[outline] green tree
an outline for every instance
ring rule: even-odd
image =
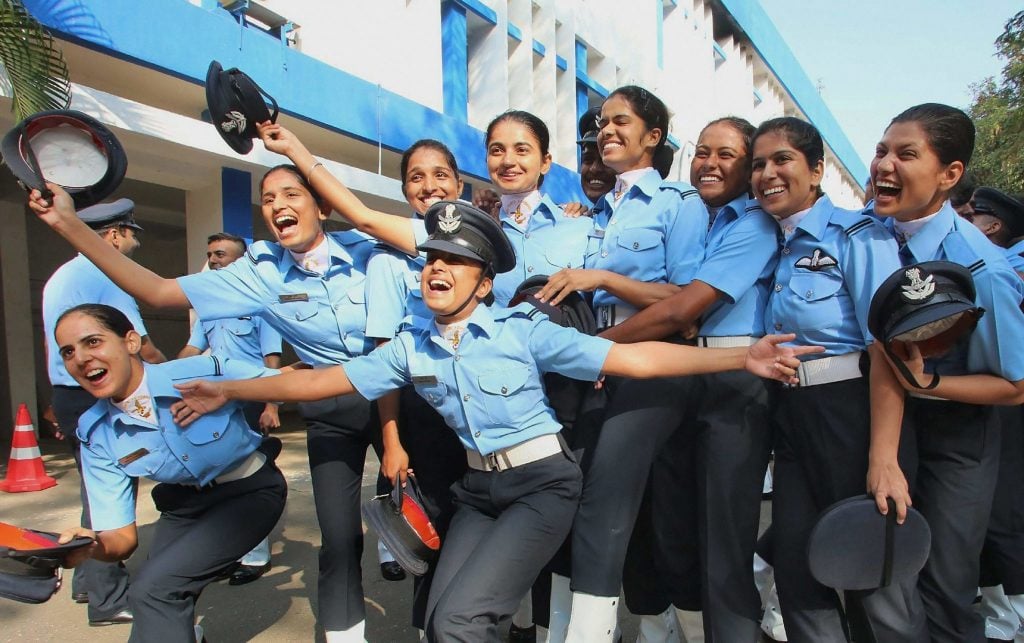
[[[0,0],[0,62],[7,74],[12,88],[12,110],[19,120],[39,111],[57,109],[66,109],[70,104],[70,85],[67,67],[60,51],[55,48],[52,37],[26,10],[19,0]]]
[[[975,99],[969,111],[977,128],[976,146],[972,164],[972,171],[979,185],[993,186],[1011,192],[1024,192],[1024,11],[1020,11],[1007,22],[1003,33],[995,42],[997,53],[1005,62],[999,83],[991,77],[971,87]]]

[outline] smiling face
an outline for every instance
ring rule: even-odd
[[[120,337],[93,317],[83,313],[72,313],[62,319],[55,330],[55,336],[61,357],[68,372],[86,392],[99,399],[110,399],[121,401],[138,388],[144,373],[141,362],[137,357],[142,344],[141,338],[137,332],[131,331],[124,337]]]
[[[513,194],[532,191],[538,187],[542,175],[547,173],[551,166],[551,155],[542,151],[539,141],[533,131],[523,123],[510,119],[504,119],[494,125],[487,142],[487,165],[490,177],[500,194]]]
[[[663,134],[660,128],[650,129],[640,115],[635,112],[630,102],[621,95],[613,95],[602,104],[599,124],[598,145],[603,163],[618,174],[633,170],[652,166],[654,151]]]
[[[416,213],[421,215],[434,203],[441,200],[457,200],[463,191],[463,182],[449,164],[445,155],[438,150],[428,147],[419,147],[410,156],[407,170],[403,180],[403,189],[405,197]]]
[[[690,169],[690,181],[698,190],[703,200],[710,206],[719,207],[746,193],[749,187],[748,151],[742,134],[733,127],[725,123],[716,123],[705,128],[700,135]]]
[[[963,165],[959,160],[944,165],[929,143],[925,132],[917,121],[894,122],[886,131],[876,147],[876,154],[871,163],[871,178],[875,193],[874,211],[881,216],[890,216],[902,221],[909,221],[933,214],[940,209],[963,172]]]
[[[322,223],[327,217],[309,191],[295,173],[286,169],[276,169],[267,174],[263,180],[261,188],[261,209],[265,224],[282,246],[294,252],[305,252],[316,246],[324,237]]]
[[[777,219],[783,219],[813,206],[818,197],[818,191],[824,171],[824,161],[818,161],[812,168],[808,163],[807,157],[791,144],[785,131],[773,130],[760,135],[753,144],[751,188],[763,209]]]
[[[481,281],[483,266],[479,261],[442,251],[430,250],[421,276],[421,292],[425,303],[440,323],[447,324],[463,320],[470,316],[478,304],[491,291],[492,283],[491,278],[485,278]],[[469,299],[473,300],[461,310],[457,310]]]
[[[232,263],[244,254],[244,250],[239,243],[231,240],[223,239],[208,243],[207,253],[208,265],[210,269],[215,270],[223,268]]]
[[[582,146],[580,172],[582,189],[590,201],[595,203],[599,198],[613,189],[615,182],[615,171],[602,163],[596,144],[589,143]]]

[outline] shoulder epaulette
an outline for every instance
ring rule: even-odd
[[[164,363],[160,365],[165,367],[164,371],[172,381],[188,380],[206,377],[223,376],[223,367],[220,359],[212,355],[198,355]]]
[[[258,241],[249,245],[246,251],[246,255],[252,263],[258,263],[262,261],[277,261],[281,256],[283,249],[280,245],[266,241]]]
[[[542,314],[544,313],[529,303],[524,302],[512,307],[506,308],[494,308],[492,314],[495,320],[501,320],[513,318],[518,318],[535,319],[537,314]]]
[[[847,235],[851,236],[879,224],[876,220],[866,216],[858,211],[847,210],[837,208],[832,214],[830,221],[843,228]]]
[[[681,199],[686,199],[694,197],[699,197],[698,191],[690,184],[685,182],[667,181],[663,181],[658,189],[663,190],[672,190],[678,193]]]

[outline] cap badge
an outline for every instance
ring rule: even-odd
[[[910,285],[905,284],[901,285],[903,298],[912,303],[921,303],[927,300],[934,294],[935,286],[932,275],[928,275],[925,279],[921,279],[921,271],[917,268],[910,268],[905,273],[905,277],[910,280]]]
[[[447,204],[443,213],[438,216],[438,228],[442,233],[451,234],[456,232],[460,229],[461,223],[461,214],[457,213],[455,204]]]
[[[239,111],[231,110],[226,115],[229,120],[222,122],[220,126],[224,132],[229,133],[233,130],[235,130],[240,133],[244,131],[246,127],[246,117]]]

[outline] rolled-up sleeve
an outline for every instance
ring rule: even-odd
[[[177,281],[201,320],[214,320],[257,315],[266,308],[265,297],[262,287],[262,279],[252,268],[253,264],[247,257],[243,257],[225,268],[178,277]]]
[[[97,531],[104,531],[121,528],[136,521],[136,491],[131,477],[124,473],[108,455],[84,444],[81,449],[82,469],[82,476],[89,502],[92,528]]]

